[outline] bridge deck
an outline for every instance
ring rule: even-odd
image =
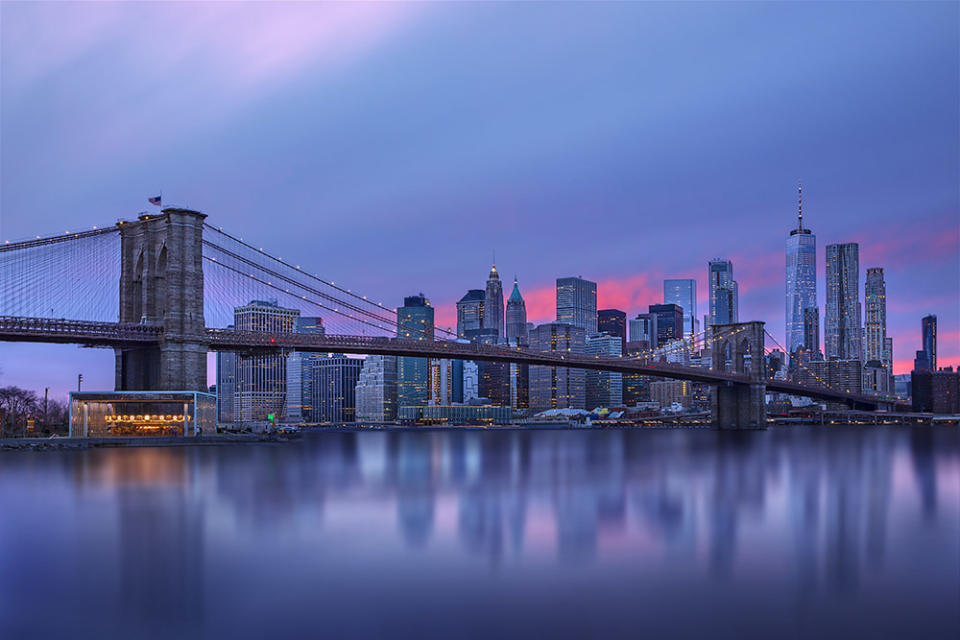
[[[751,380],[746,374],[697,368],[642,359],[607,357],[561,352],[542,352],[523,348],[458,342],[408,340],[396,338],[288,333],[270,333],[208,328],[206,332],[209,350],[235,352],[294,351],[462,359],[599,370],[716,384],[746,384]],[[91,346],[116,347],[138,344],[158,344],[164,339],[161,327],[135,324],[0,316],[0,341],[71,343]],[[864,406],[890,405],[896,409],[907,406],[893,399],[863,394],[850,394],[825,387],[806,385],[778,380],[767,380],[766,385],[768,391]]]

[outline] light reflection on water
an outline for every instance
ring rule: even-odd
[[[741,434],[697,430],[312,433],[296,443],[187,448],[108,449],[85,452],[8,453],[0,456],[0,637],[135,635],[139,637],[492,636],[614,636],[811,637],[959,637],[960,620],[960,437],[955,429],[796,427]]]

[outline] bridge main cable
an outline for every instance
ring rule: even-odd
[[[4,244],[0,245],[0,253],[45,246],[103,235],[111,233],[115,233],[119,230],[115,225],[110,227],[98,228],[84,231],[53,236],[41,237],[15,242],[6,241]]]

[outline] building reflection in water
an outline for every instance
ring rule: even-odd
[[[196,491],[195,457],[181,450],[165,448],[133,448],[120,450],[86,452],[75,468],[79,492],[112,493],[116,512],[115,558],[118,569],[116,585],[118,592],[113,600],[101,592],[95,600],[107,610],[117,609],[119,622],[126,627],[147,627],[152,635],[177,634],[199,628],[203,618],[204,506]],[[91,584],[100,586],[106,581],[100,572]],[[112,565],[107,564],[99,568],[101,572]]]
[[[323,520],[327,498],[394,501],[398,539],[411,548],[426,548],[436,536],[438,500],[451,499],[456,505],[455,527],[462,549],[497,566],[507,558],[552,548],[559,562],[594,562],[608,540],[613,553],[628,552],[637,537],[654,542],[665,556],[699,558],[717,579],[730,580],[740,566],[745,526],[752,536],[783,536],[792,553],[791,566],[802,592],[823,585],[840,592],[856,590],[861,572],[881,567],[886,551],[895,449],[909,450],[925,516],[937,515],[936,467],[938,456],[957,456],[956,441],[944,436],[941,449],[935,449],[935,433],[902,429],[874,430],[867,438],[856,430],[774,429],[764,433],[722,433],[698,430],[575,432],[473,431],[308,434],[301,443],[284,447],[240,448],[210,456],[221,497],[229,501],[240,521],[273,529],[311,509]],[[527,539],[533,517],[536,531],[553,531],[553,540]]]
[[[118,449],[12,458],[0,468],[0,493],[11,522],[30,522],[41,531],[65,531],[75,547],[47,564],[60,580],[57,593],[72,593],[61,609],[63,625],[75,611],[103,610],[102,636],[148,625],[158,637],[206,635],[214,618],[226,633],[233,604],[224,591],[282,608],[284,599],[326,588],[328,596],[357,581],[367,589],[390,575],[383,565],[408,576],[412,563],[433,581],[441,570],[458,584],[472,584],[486,574],[535,576],[532,567],[562,566],[561,576],[623,576],[619,586],[642,584],[652,598],[666,585],[723,596],[752,592],[743,585],[785,585],[800,624],[837,597],[849,603],[868,586],[907,589],[920,563],[940,581],[939,597],[951,584],[934,570],[960,561],[943,540],[955,541],[960,513],[960,438],[954,429],[798,427],[755,433],[722,433],[702,430],[582,431],[463,430],[317,433],[293,443],[214,447]],[[0,565],[19,580],[16,603],[40,602],[41,594],[22,587],[30,570],[10,559],[35,552],[33,539],[0,521],[0,533],[13,542],[0,551]],[[33,495],[46,497],[59,485],[64,513],[47,512]],[[11,628],[27,628],[35,618],[26,610]]]

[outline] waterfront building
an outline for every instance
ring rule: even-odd
[[[960,372],[954,371],[952,367],[946,367],[936,371],[929,370],[921,371],[914,371],[911,375],[912,399],[913,410],[917,412],[931,412],[937,414],[960,414]]]
[[[525,412],[529,407],[529,364],[510,363],[510,405],[514,412]]]
[[[697,332],[696,328],[697,322],[696,317],[697,313],[696,304],[696,279],[666,279],[663,284],[665,304],[675,304],[683,310],[683,337],[693,337]]]
[[[477,364],[478,371],[479,397],[488,399],[489,403],[496,406],[511,406],[511,400],[510,363],[502,362],[480,361]]]
[[[529,342],[528,336],[527,321],[525,302],[519,290],[517,279],[515,277],[512,292],[507,301],[505,314],[506,318],[505,325],[507,343],[525,345]]]
[[[636,373],[625,374],[622,374],[622,401],[625,406],[636,406],[639,402],[650,401],[649,388],[650,378]],[[627,342],[625,353],[626,357],[635,357],[641,355],[649,348],[646,342]]]
[[[216,432],[217,411],[215,394],[196,391],[144,391],[73,392],[69,393],[69,419],[68,436],[72,438],[147,437],[189,437]]]
[[[341,354],[336,354],[329,356],[323,356],[312,360],[312,422],[355,422],[357,410],[356,391],[364,361],[360,359],[347,357]]]
[[[431,404],[442,405],[463,402],[464,390],[464,361],[449,359],[433,359],[430,364],[431,376]]]
[[[496,331],[497,339],[498,342],[505,338],[504,323],[504,300],[501,280],[494,264],[491,268],[486,285],[483,314],[483,320],[482,327],[486,329],[492,329]]]
[[[429,405],[421,407],[401,407],[399,421],[404,424],[441,425],[447,424],[452,425],[510,424],[512,420],[512,410],[507,406],[480,405],[474,404],[455,404],[451,405]]]
[[[627,328],[626,313],[617,309],[605,309],[598,311],[598,333],[607,333],[608,335],[620,338],[621,342],[621,353],[627,341]]]
[[[826,386],[837,391],[843,391],[855,394],[862,393],[862,366],[860,361],[856,359],[849,359],[843,360],[833,359],[831,360],[812,360],[799,370],[797,382],[814,386]]]
[[[271,415],[275,418],[284,414],[286,398],[286,355],[277,353],[257,355],[239,355],[237,361],[235,417],[240,422],[257,422],[269,420]],[[279,333],[295,333],[300,312],[296,309],[280,307],[275,300],[253,300],[248,304],[234,309],[234,325],[237,330]]]
[[[549,409],[566,408],[585,409],[585,374],[583,370],[563,367],[529,366],[529,383],[530,411],[536,413]],[[530,345],[532,349],[542,351],[560,351],[578,354],[585,354],[585,331],[582,327],[558,322],[540,325],[530,334]]]
[[[651,401],[658,403],[661,408],[666,408],[671,407],[674,402],[679,403],[685,408],[689,408],[692,404],[693,398],[691,393],[692,385],[689,381],[671,380],[658,380],[649,383],[649,392]]]
[[[462,402],[468,402],[480,398],[479,389],[479,369],[476,362],[472,361],[465,361],[463,365],[463,395]]]
[[[397,358],[393,356],[372,355],[365,358],[357,382],[355,396],[357,421],[382,422],[390,422],[397,419]]]
[[[786,243],[786,265],[785,282],[786,286],[785,327],[786,346],[788,355],[792,355],[796,350],[802,347],[807,348],[804,338],[805,318],[805,310],[817,306],[816,265],[816,237],[810,229],[804,228],[802,216],[802,189],[798,182],[798,223],[795,229],[791,230]]]
[[[586,370],[585,404],[587,409],[602,407],[617,407],[623,405],[622,378],[622,373],[594,370]],[[620,337],[602,332],[596,335],[586,337],[585,351],[589,355],[616,357],[622,356],[623,343]]]
[[[656,314],[650,313],[645,314],[639,314],[633,319],[629,320],[629,343],[639,344],[641,343],[645,344],[644,351],[658,347],[657,337],[658,333]]]
[[[824,331],[825,337],[824,352],[826,359],[857,360],[862,359],[862,310],[859,298],[859,247],[857,243],[827,244],[826,251],[826,302]]]
[[[586,335],[592,335],[597,333],[597,283],[578,277],[570,277],[556,279],[556,321],[584,329]]]
[[[324,357],[324,354],[294,351],[289,353],[287,360],[286,373],[287,379],[286,390],[286,420],[292,422],[315,422],[313,407],[313,364],[319,358]],[[309,333],[323,335],[325,331],[321,317],[300,317],[296,318],[296,333]]]
[[[882,394],[887,394],[890,390],[890,384],[891,378],[889,370],[885,364],[879,360],[871,360],[863,364],[862,373],[862,388],[864,392],[870,392]]]
[[[732,260],[714,259],[709,262],[708,271],[708,277],[710,297],[709,306],[709,325],[734,323],[739,321],[738,306],[738,284],[733,278],[733,269]]]
[[[428,358],[408,357],[397,357],[398,406],[419,406],[427,403],[430,396],[429,390],[430,376]],[[398,338],[412,340],[434,340],[434,310],[427,298],[422,294],[404,297],[404,305],[397,310],[397,332]]]
[[[482,328],[485,302],[485,294],[484,290],[476,289],[470,289],[457,303],[457,333],[458,337],[462,338],[466,336],[466,331],[478,329]]]
[[[675,304],[656,304],[648,306],[649,314],[656,317],[656,345],[661,346],[682,338],[683,326],[683,312],[682,308]]]
[[[217,422],[221,424],[230,424],[237,421],[237,411],[236,407],[237,397],[236,393],[237,367],[238,358],[235,352],[216,352],[216,381]],[[226,328],[231,329],[235,327],[231,324]]]

